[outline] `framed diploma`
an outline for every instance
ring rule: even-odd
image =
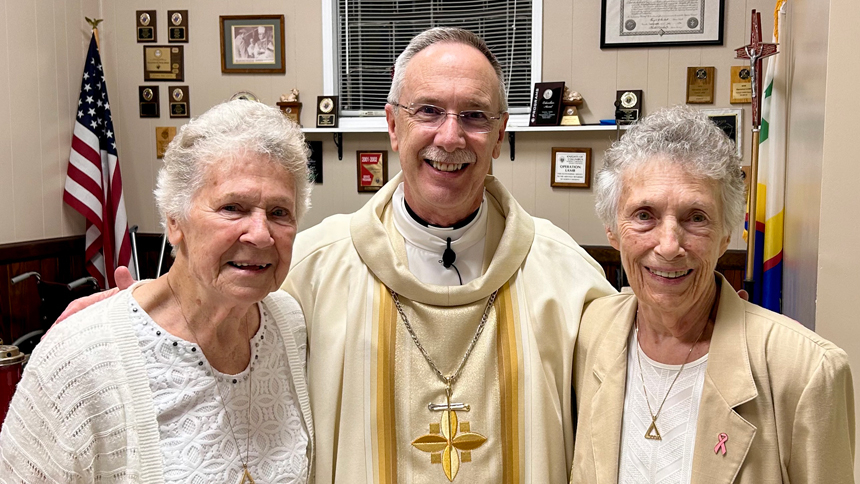
[[[388,181],[387,158],[387,151],[357,151],[357,174],[358,178],[357,187],[358,192],[373,192],[377,191]]]
[[[738,156],[742,157],[743,109],[739,108],[726,108],[724,109],[702,109],[701,111],[707,115],[735,144]]]
[[[221,68],[222,73],[247,73],[258,74],[285,73],[284,30],[284,15],[238,15],[236,16],[220,16]]]
[[[565,188],[590,188],[591,170],[592,159],[591,154],[591,148],[557,148],[553,147],[552,155],[551,186]]]
[[[157,46],[144,46],[144,81],[184,81],[184,46]]]
[[[723,45],[724,15],[725,0],[683,0],[677,1],[655,0],[602,0],[601,37],[600,48],[675,46],[686,45]]]

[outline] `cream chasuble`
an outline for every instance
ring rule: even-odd
[[[599,267],[568,235],[545,221],[529,217],[494,177],[486,177],[487,225],[482,276],[462,286],[439,286],[420,283],[408,269],[403,237],[395,230],[389,201],[401,178],[398,174],[356,214],[334,216],[297,236],[292,268],[284,287],[301,303],[308,325],[310,394],[316,434],[316,483],[325,483],[521,483],[566,482],[572,460],[573,444],[571,396],[572,351],[583,303],[612,292]],[[469,410],[437,411],[427,405],[446,403],[445,388],[416,347],[399,316],[388,289],[395,290],[419,340],[443,374],[454,372],[473,338],[489,296],[499,290],[483,332],[453,389],[450,402],[468,404]]]

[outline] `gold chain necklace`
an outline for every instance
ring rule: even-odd
[[[647,390],[645,385],[640,354],[642,352],[638,330],[638,310],[634,326],[637,345],[637,352],[636,352],[640,378],[646,402],[652,421],[645,434],[645,439],[662,441],[662,437],[656,426],[656,422],[665,403],[675,383],[678,379],[685,366],[688,362],[693,350],[698,343],[707,328],[709,322],[708,320],[694,343],[691,347],[683,363],[672,381],[655,414],[651,408]]]
[[[483,331],[498,291],[493,292],[490,296],[477,329],[456,370],[447,377],[443,374],[420,342],[401,306],[397,293],[389,289],[397,310],[413,341],[435,374],[445,385],[446,400],[444,404],[429,403],[428,408],[431,412],[436,411],[442,412],[439,424],[430,423],[430,432],[413,440],[412,445],[419,450],[431,453],[431,463],[441,463],[446,477],[451,483],[456,476],[462,462],[471,462],[471,452],[482,446],[488,439],[482,435],[472,431],[469,422],[459,422],[457,411],[470,412],[470,405],[466,403],[452,403],[453,386],[459,378],[466,363]]]
[[[170,282],[168,274],[166,281],[173,298],[179,307],[180,312],[185,322],[186,326],[194,338],[194,342],[201,350],[215,382],[216,389],[220,398],[220,403],[225,413],[232,437],[238,449],[238,440],[236,437],[232,423],[232,417],[226,406],[224,397],[214,369],[206,356],[197,336],[188,319],[185,314],[181,304]],[[253,368],[251,368],[249,379],[248,400],[247,411],[249,428],[246,437],[246,449],[245,458],[243,459],[239,450],[238,455],[243,468],[243,473],[239,484],[256,484],[248,468],[251,429],[250,428],[251,419],[250,414],[252,392],[253,374]],[[248,324],[245,325],[247,340],[250,341],[250,336],[248,333]]]

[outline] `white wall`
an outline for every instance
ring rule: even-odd
[[[167,44],[167,9],[189,9],[189,43],[185,45],[185,85],[189,85],[192,115],[197,115],[239,90],[251,90],[269,105],[294,86],[300,88],[304,126],[313,126],[315,96],[322,94],[321,5],[319,1],[263,0],[247,3],[219,0],[202,3],[189,0],[110,1],[2,0],[5,13],[0,22],[8,32],[7,42],[0,47],[0,59],[19,66],[0,80],[0,122],[0,197],[10,209],[0,216],[0,244],[83,233],[83,217],[63,205],[61,198],[72,128],[72,109],[78,94],[82,65],[89,33],[84,16],[105,18],[101,27],[102,49],[117,137],[129,220],[144,232],[160,231],[151,193],[160,161],[155,156],[155,126],[180,126],[184,121],[167,118],[167,82],[161,83],[161,119],[142,119],[138,117],[137,88],[143,84],[142,45],[135,40],[135,9],[157,9],[159,44]],[[749,9],[772,10],[771,0],[730,0],[726,2],[725,46],[599,50],[599,2],[592,0],[544,0],[543,81],[563,80],[585,96],[582,115],[589,124],[613,116],[616,89],[644,89],[644,112],[684,101],[686,66],[716,66],[716,104],[701,107],[740,107],[728,104],[730,66],[743,63],[734,59],[733,49],[748,43]],[[529,212],[551,220],[584,244],[606,245],[602,227],[593,212],[591,190],[550,188],[551,147],[592,147],[595,171],[602,163],[602,153],[614,138],[614,133],[579,133],[518,133],[516,161],[511,162],[507,142],[493,170]],[[285,14],[287,72],[283,75],[227,75],[220,72],[218,15],[256,13]],[[306,227],[333,213],[354,211],[370,197],[355,190],[355,151],[361,149],[390,149],[384,134],[345,134],[343,160],[338,160],[331,135],[311,134],[308,139],[324,140],[324,184],[315,189],[313,207],[302,226]],[[397,154],[389,153],[390,177],[399,170]],[[773,26],[770,14],[763,17],[765,32]],[[735,235],[732,248],[744,247],[739,235]],[[749,151],[749,133],[745,133],[744,150]],[[749,127],[749,108],[746,104],[745,126]],[[27,59],[20,59],[22,51],[30,54]]]

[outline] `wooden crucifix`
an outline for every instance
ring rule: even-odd
[[[750,43],[743,47],[736,49],[736,59],[749,59],[751,72],[752,96],[752,133],[751,160],[749,192],[749,201],[747,247],[747,257],[744,284],[744,289],[749,293],[750,301],[753,297],[754,283],[755,248],[756,224],[758,164],[759,154],[759,141],[761,122],[762,85],[762,59],[777,54],[777,44],[762,42],[760,15],[756,10],[752,10],[751,21]]]

